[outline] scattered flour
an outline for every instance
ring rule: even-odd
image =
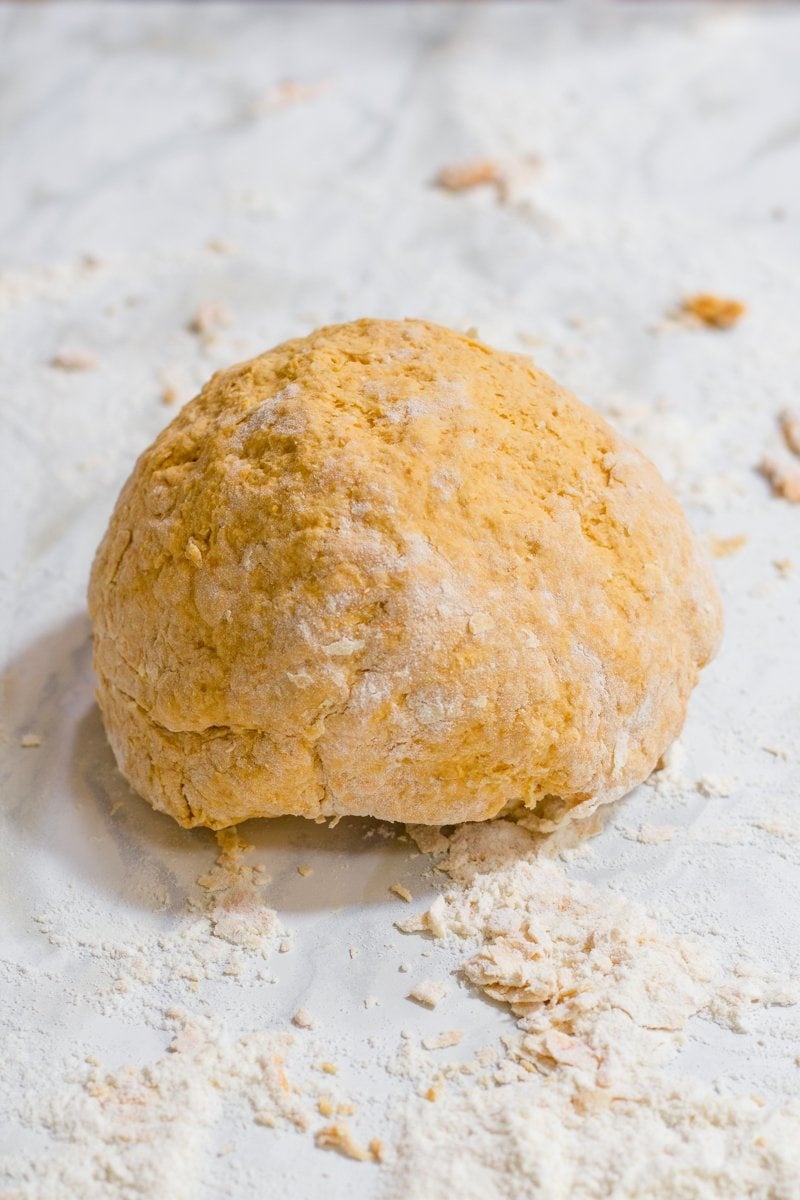
[[[427,932],[438,942],[466,947],[460,974],[482,994],[509,1005],[517,1030],[461,1060],[432,1059],[431,1052],[460,1045],[461,1029],[421,1037],[402,1033],[399,1052],[384,1064],[397,1082],[392,1101],[395,1124],[389,1151],[379,1138],[362,1145],[347,1123],[356,1106],[323,1090],[323,1079],[339,1073],[313,1036],[314,1018],[302,1007],[292,1019],[304,1034],[267,1028],[233,1039],[215,1020],[173,1007],[160,1015],[173,1036],[167,1052],[145,1066],[105,1071],[92,1059],[56,1088],[30,1088],[20,1115],[24,1124],[51,1137],[49,1153],[0,1158],[0,1184],[14,1183],[13,1200],[46,1200],[66,1194],[94,1200],[192,1200],[199,1194],[211,1131],[224,1113],[242,1124],[313,1133],[314,1145],[359,1163],[385,1163],[385,1197],[442,1200],[454,1194],[476,1200],[725,1200],[737,1194],[792,1200],[800,1186],[800,1105],[771,1108],[752,1096],[728,1096],[665,1069],[683,1042],[690,1019],[699,1013],[738,1031],[757,1007],[797,1004],[800,986],[743,960],[726,979],[707,950],[697,942],[662,932],[640,908],[616,894],[567,877],[537,836],[510,819],[439,831],[411,830],[450,882],[427,911],[398,923],[403,932]],[[191,941],[221,945],[257,963],[281,936],[277,915],[264,902],[265,872],[245,860],[250,847],[228,831],[217,836],[219,852],[212,869],[201,876],[189,923],[203,928]],[[424,979],[408,995],[427,1007],[434,1008],[449,990],[440,980]],[[151,982],[162,958],[174,969],[177,953],[169,942],[150,946]],[[79,944],[83,950],[117,964],[118,946]],[[190,949],[187,961],[195,971],[198,955]],[[330,1122],[315,1129],[315,1113]]]
[[[477,1089],[429,1104],[417,1101],[407,1107],[405,1132],[383,1193],[387,1200],[406,1195],[417,1200],[551,1200],[729,1200],[744,1196],[768,1200],[795,1200],[800,1176],[800,1104],[781,1110],[769,1109],[750,1097],[725,1098],[689,1081],[672,1082],[662,1076],[640,1072],[629,1091],[585,1087],[567,1069],[557,1077],[536,1075],[491,1092]]]
[[[681,938],[664,936],[637,906],[585,883],[572,881],[554,863],[536,858],[534,839],[507,821],[483,825],[466,825],[456,832],[441,868],[468,886],[442,894],[428,912],[402,923],[403,931],[423,930],[441,938],[451,934],[480,943],[462,967],[465,977],[493,999],[509,1003],[523,1034],[514,1053],[545,1071],[562,1062],[579,1065],[588,1078],[607,1081],[637,1062],[659,1062],[674,1048],[690,1017],[708,1005],[716,964],[698,944]],[[527,854],[520,854],[519,837],[527,838]]]
[[[756,1007],[788,1007],[800,1003],[800,981],[774,973],[765,973],[752,963],[740,962],[733,967],[733,978],[725,981],[715,992],[708,1007],[710,1015],[719,1023],[737,1032],[746,1032],[748,1028],[748,1017]]]
[[[415,1098],[404,1105],[405,1123],[384,1196],[412,1195],[415,1200],[485,1200],[727,1200],[734,1195],[790,1200],[800,1191],[800,1103],[771,1109],[755,1096],[722,1096],[709,1086],[658,1070],[679,1048],[689,1019],[702,1011],[729,1028],[743,1029],[744,1014],[757,1005],[788,1005],[800,1002],[800,986],[787,979],[762,975],[749,964],[740,964],[731,980],[718,983],[715,962],[698,943],[662,934],[637,906],[584,883],[571,881],[552,863],[537,857],[533,838],[524,852],[518,827],[499,821],[460,827],[440,850],[440,868],[464,886],[441,895],[428,912],[402,923],[403,930],[464,938],[474,946],[462,969],[466,978],[494,999],[506,1001],[518,1019],[519,1036],[505,1039],[506,1055],[480,1087],[439,1089],[434,1106]]]
[[[231,829],[216,834],[219,854],[212,868],[197,879],[198,895],[188,901],[186,915],[172,932],[143,936],[140,928],[132,924],[122,937],[107,938],[97,935],[95,914],[84,910],[65,911],[63,906],[36,915],[34,919],[51,944],[75,954],[97,958],[111,979],[88,998],[103,1014],[115,1011],[123,1003],[129,1008],[132,994],[138,992],[143,1006],[160,1003],[148,998],[156,984],[183,984],[187,1000],[203,980],[235,979],[240,985],[273,981],[265,965],[273,948],[290,947],[275,910],[266,903],[265,890],[270,881],[261,864],[250,865],[244,860],[251,848]]]
[[[153,1200],[168,1196],[172,1200],[195,1200],[202,1183],[210,1128],[231,1100],[244,1107],[259,1126],[309,1129],[312,1113],[286,1075],[285,1062],[294,1045],[290,1034],[261,1031],[231,1042],[210,1019],[171,1012],[176,1034],[167,1054],[145,1067],[106,1072],[91,1065],[80,1072],[70,1085],[28,1100],[22,1112],[24,1123],[50,1132],[53,1140],[49,1154],[0,1162],[0,1185],[11,1176],[18,1190],[2,1194],[25,1200],[53,1200],[57,1197],[79,1197],[83,1200]]]
[[[645,845],[659,845],[671,841],[677,832],[677,827],[672,825],[658,825],[643,823],[637,830],[620,829],[621,835]]]

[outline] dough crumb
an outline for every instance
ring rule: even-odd
[[[313,1029],[315,1025],[314,1019],[310,1013],[306,1008],[302,1007],[296,1012],[292,1018],[292,1023],[297,1027],[303,1029]]]
[[[385,1149],[383,1141],[378,1138],[374,1138],[369,1141],[368,1147],[369,1153],[375,1163],[382,1164],[385,1160]]]
[[[407,994],[409,998],[426,1007],[434,1008],[438,1005],[448,992],[447,985],[440,981],[430,980],[422,980]]]
[[[155,382],[159,390],[160,402],[166,407],[184,406],[197,392],[198,380],[191,370],[184,365],[174,363],[164,367],[158,371]]]
[[[794,468],[771,457],[767,456],[762,459],[758,469],[770,485],[773,493],[776,497],[784,499],[791,503],[800,503],[800,469]]]
[[[394,883],[388,887],[388,891],[396,895],[405,902],[411,902],[413,898],[412,894],[405,886],[400,883]]]
[[[459,1030],[449,1030],[433,1036],[427,1036],[422,1039],[422,1044],[425,1049],[430,1050],[440,1049],[454,1046],[459,1044],[463,1037],[463,1031]]]
[[[187,325],[188,331],[197,335],[206,342],[212,341],[217,333],[231,323],[231,315],[226,306],[218,302],[210,302],[200,306]]]
[[[447,852],[451,841],[439,828],[432,826],[408,824],[406,830],[421,852],[432,855],[436,855]]]
[[[742,534],[725,537],[716,536],[712,535],[709,539],[709,543],[711,554],[716,558],[723,558],[732,556],[736,554],[741,550],[748,540],[747,535]]]
[[[99,358],[91,352],[77,351],[62,351],[52,357],[50,364],[53,368],[68,372],[80,372],[94,370],[99,366]]]
[[[267,89],[252,102],[251,111],[253,115],[258,115],[308,101],[331,88],[331,81],[321,81],[314,83],[303,83],[290,79],[285,79]]]
[[[305,877],[310,876],[313,872],[313,868],[309,865],[302,865],[297,867],[297,872],[300,876]]]
[[[359,1161],[366,1161],[372,1156],[354,1140],[348,1126],[345,1122],[339,1122],[324,1127],[315,1134],[315,1143],[318,1148],[334,1150],[346,1157]]]
[[[728,798],[732,793],[736,784],[729,778],[713,774],[708,774],[701,777],[695,785],[695,790],[703,796],[711,798]]]
[[[377,997],[373,995],[368,995],[364,1000],[364,1007],[367,1009],[373,1008],[379,1004]]]
[[[684,298],[681,304],[681,311],[709,327],[719,329],[728,329],[739,321],[746,311],[746,305],[739,300],[720,297],[711,293],[698,293]]]
[[[655,825],[646,823],[641,825],[636,834],[636,840],[642,844],[653,845],[662,844],[671,840],[677,831],[677,827],[670,825]]]
[[[441,189],[452,192],[460,192],[484,185],[494,185],[500,193],[505,187],[505,178],[497,163],[490,159],[474,159],[442,168],[436,177],[435,184]]]
[[[792,575],[794,568],[793,560],[786,558],[781,559],[773,560],[773,565],[776,571],[781,578],[788,578]]]
[[[780,429],[787,448],[796,455],[800,455],[800,412],[792,410],[784,410],[779,416]]]
[[[237,248],[236,244],[223,237],[216,236],[209,239],[206,244],[208,249],[213,252],[222,255],[231,255],[237,252]]]
[[[42,743],[42,739],[40,735],[32,732],[23,734],[19,741],[20,748],[36,748],[40,747]]]

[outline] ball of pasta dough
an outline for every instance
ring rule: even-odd
[[[362,320],[322,329],[215,375],[141,457],[122,492],[94,564],[90,587],[99,704],[119,766],[138,793],[182,824],[222,827],[256,816],[361,814],[432,825],[480,819],[523,805],[544,830],[619,797],[645,778],[683,726],[689,693],[720,639],[719,595],[685,517],[654,467],[601,419],[526,359],[424,321]]]

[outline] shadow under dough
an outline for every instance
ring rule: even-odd
[[[207,871],[218,852],[213,833],[205,829],[184,830],[171,817],[156,812],[135,793],[118,770],[94,698],[94,676],[91,665],[91,629],[87,615],[78,613],[28,645],[9,665],[10,725],[17,734],[34,730],[42,739],[37,749],[14,748],[10,784],[5,790],[5,813],[32,851],[54,859],[96,893],[104,893],[144,910],[185,912],[187,898],[196,892],[196,878]],[[353,905],[397,903],[386,889],[397,880],[405,881],[420,899],[435,894],[423,872],[430,864],[426,856],[417,855],[398,824],[396,837],[385,837],[386,823],[363,818],[345,818],[334,829],[297,817],[251,820],[238,828],[243,840],[254,847],[253,861],[263,862],[272,881],[265,891],[265,902],[284,911],[321,911]],[[298,876],[297,866],[313,862],[313,880]]]

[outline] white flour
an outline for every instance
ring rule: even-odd
[[[265,890],[270,881],[261,862],[251,866],[243,860],[249,848],[232,829],[216,835],[220,852],[211,869],[197,878],[198,893],[187,902],[186,915],[171,933],[142,937],[141,929],[132,922],[123,937],[97,936],[98,914],[78,904],[37,914],[34,919],[51,944],[74,954],[96,958],[111,981],[94,992],[93,1003],[103,1013],[139,1006],[157,1016],[163,1007],[163,988],[170,986],[186,1002],[202,981],[226,979],[245,986],[272,982],[274,976],[265,963],[287,934],[274,910],[266,904]]]
[[[426,914],[402,923],[403,929],[427,931],[439,939],[454,934],[479,946],[463,965],[464,976],[494,999],[506,1001],[519,1019],[520,1039],[506,1039],[507,1059],[491,1076],[497,1089],[444,1090],[433,1106],[415,1100],[405,1105],[405,1126],[385,1195],[430,1200],[502,1198],[528,1200],[727,1200],[734,1195],[791,1200],[800,1190],[800,1102],[775,1110],[757,1097],[720,1095],[708,1086],[655,1068],[678,1049],[690,1018],[702,1010],[733,1028],[742,1028],[743,1012],[753,1005],[792,1005],[800,1001],[800,988],[789,980],[759,978],[755,969],[740,965],[734,980],[713,984],[717,966],[698,944],[665,935],[634,905],[582,883],[570,882],[556,865],[536,858],[533,839],[525,848],[522,831],[501,821],[462,827],[451,838],[439,866],[465,886],[442,895]]]
[[[422,1200],[486,1200],[651,1200],[731,1200],[742,1197],[764,1200],[796,1200],[800,1175],[800,1106],[774,1112],[748,1097],[729,1099],[685,1080],[673,1084],[663,1077],[638,1074],[636,1095],[616,1099],[580,1089],[571,1077],[537,1078],[488,1092],[481,1090],[411,1109],[399,1159],[386,1185],[385,1196]]]
[[[449,1195],[534,1198],[727,1200],[734,1179],[747,1181],[748,1195],[789,1200],[800,1186],[800,1106],[770,1107],[757,1098],[718,1094],[709,1086],[661,1069],[681,1046],[690,1019],[701,1012],[732,1029],[742,1029],[753,1008],[797,1004],[800,991],[791,980],[740,961],[728,979],[700,943],[663,932],[635,904],[569,877],[547,855],[553,848],[510,820],[499,820],[444,832],[416,827],[412,832],[452,883],[427,911],[397,922],[400,929],[467,944],[460,974],[477,989],[511,1007],[519,1032],[458,1061],[437,1062],[435,1052],[459,1046],[464,1030],[448,1029],[419,1039],[403,1034],[400,1052],[386,1062],[394,1085],[395,1125],[388,1150],[374,1139],[361,1143],[344,1120],[357,1110],[351,1100],[331,1097],[329,1083],[340,1067],[324,1056],[330,1038],[315,1036],[316,1020],[305,1007],[294,1014],[295,1033],[270,1027],[233,1039],[214,1018],[163,1005],[165,982],[258,977],[266,954],[286,943],[280,920],[264,902],[265,871],[247,860],[252,849],[233,832],[216,835],[220,851],[173,938],[140,943],[126,954],[118,944],[58,932],[74,925],[74,914],[51,914],[40,922],[52,941],[100,961],[114,976],[113,997],[174,1034],[167,1053],[142,1067],[104,1070],[90,1058],[58,1086],[29,1083],[19,1117],[53,1139],[47,1154],[0,1159],[0,1180],[13,1181],[20,1200],[46,1200],[71,1193],[92,1200],[155,1200],[167,1191],[178,1200],[193,1200],[201,1187],[205,1147],[223,1113],[236,1123],[311,1132],[318,1146],[357,1162],[386,1163],[385,1196],[443,1200]],[[420,979],[407,993],[425,1007],[435,1008],[450,990],[442,979]]]
[[[70,1090],[61,1088],[30,1101],[23,1107],[23,1119],[51,1133],[54,1143],[47,1155],[14,1164],[13,1177],[20,1190],[9,1194],[37,1200],[54,1200],[58,1197],[79,1197],[83,1200],[142,1200],[168,1196],[172,1200],[194,1200],[201,1186],[204,1159],[211,1128],[229,1102],[249,1108],[251,1121],[270,1127],[292,1125],[305,1130],[310,1124],[310,1110],[287,1077],[283,1062],[292,1051],[292,1036],[262,1031],[232,1042],[209,1021],[172,1013],[177,1032],[168,1054],[142,1069],[124,1068],[113,1073],[85,1067]]]

